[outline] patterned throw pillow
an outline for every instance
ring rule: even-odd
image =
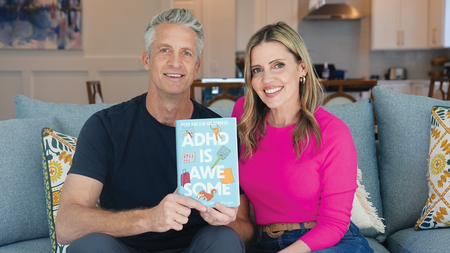
[[[68,245],[61,245],[57,243],[55,231],[55,220],[57,215],[61,194],[68,170],[69,170],[72,164],[72,159],[75,152],[77,139],[73,137],[53,131],[53,128],[44,128],[42,135],[43,161],[44,179],[47,208],[48,223],[49,227],[53,253],[65,253]]]
[[[427,175],[428,185],[428,199],[415,226],[415,230],[428,229],[450,226],[450,168],[450,107],[440,107],[436,106],[432,108],[431,119],[431,131],[429,152],[428,159],[428,171]]]

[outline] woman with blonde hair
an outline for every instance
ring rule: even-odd
[[[349,130],[345,123],[321,107],[323,91],[320,81],[314,73],[313,67],[305,45],[299,34],[285,23],[280,22],[273,25],[267,25],[254,34],[248,43],[245,54],[245,96],[236,102],[232,116],[237,117],[241,151],[239,164],[241,187],[254,209],[256,222],[259,226],[258,237],[254,252],[373,252],[365,238],[350,220],[353,198],[357,185],[356,181],[357,167],[356,150]]]

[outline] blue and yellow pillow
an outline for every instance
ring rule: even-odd
[[[441,227],[450,227],[450,138],[450,107],[438,106],[432,107],[431,116],[430,142],[428,160],[428,171],[427,175],[428,185],[428,198],[420,216],[415,226],[415,230],[425,229],[429,229]]]
[[[66,252],[67,245],[61,245],[57,243],[55,229],[55,221],[57,217],[58,210],[61,194],[63,190],[63,186],[69,170],[72,164],[72,160],[76,149],[77,138],[54,131],[53,128],[44,128],[42,135],[44,182],[47,207],[47,212],[49,229],[53,253],[59,253]]]

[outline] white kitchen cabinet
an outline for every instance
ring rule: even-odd
[[[431,48],[446,48],[450,47],[450,0],[429,0],[429,17],[428,40],[428,46]]]
[[[391,50],[414,49],[423,49],[428,48],[427,42],[428,20],[428,0],[372,0],[372,50]]]
[[[430,81],[428,80],[412,80],[410,81],[412,94],[417,95],[424,96],[428,96],[429,91]],[[437,93],[436,91],[439,89],[439,85],[435,85],[435,89],[434,94],[438,94]]]
[[[236,31],[236,47],[237,51],[241,52],[245,51],[246,46],[251,36],[257,31],[267,24],[271,24],[282,21],[290,25],[293,29],[297,30],[299,6],[298,0],[236,0],[236,15],[237,20]]]

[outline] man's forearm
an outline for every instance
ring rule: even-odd
[[[96,208],[91,208],[80,206],[73,207],[70,207],[70,210],[65,210],[57,217],[56,226],[57,239],[60,244],[70,244],[72,241],[88,234],[98,232],[108,234],[115,237],[129,236],[143,233],[149,231],[149,225],[151,209],[141,209],[118,212],[112,212],[103,210]]]
[[[66,244],[70,243],[74,240],[88,234],[96,232],[108,234],[117,237],[131,236],[148,232],[165,232],[171,229],[180,231],[188,221],[191,213],[191,207],[201,212],[205,212],[207,210],[204,205],[190,198],[177,195],[176,191],[172,194],[168,194],[164,198],[157,206],[146,209],[138,209],[126,211],[114,212],[107,211],[95,208],[92,199],[84,205],[76,204],[84,201],[71,201],[70,194],[68,198],[61,202],[56,222],[57,238],[61,244]]]
[[[246,246],[247,249],[253,245],[256,238],[257,233],[255,233],[256,229],[255,225],[250,217],[250,213],[251,207],[248,199],[245,194],[240,194],[240,204],[237,215],[236,220],[228,224],[228,225],[236,231]]]
[[[254,224],[248,220],[238,219],[236,219],[236,220],[227,225],[236,231],[246,246],[246,248],[247,248],[252,245],[253,245],[253,243],[256,238],[256,228]]]

